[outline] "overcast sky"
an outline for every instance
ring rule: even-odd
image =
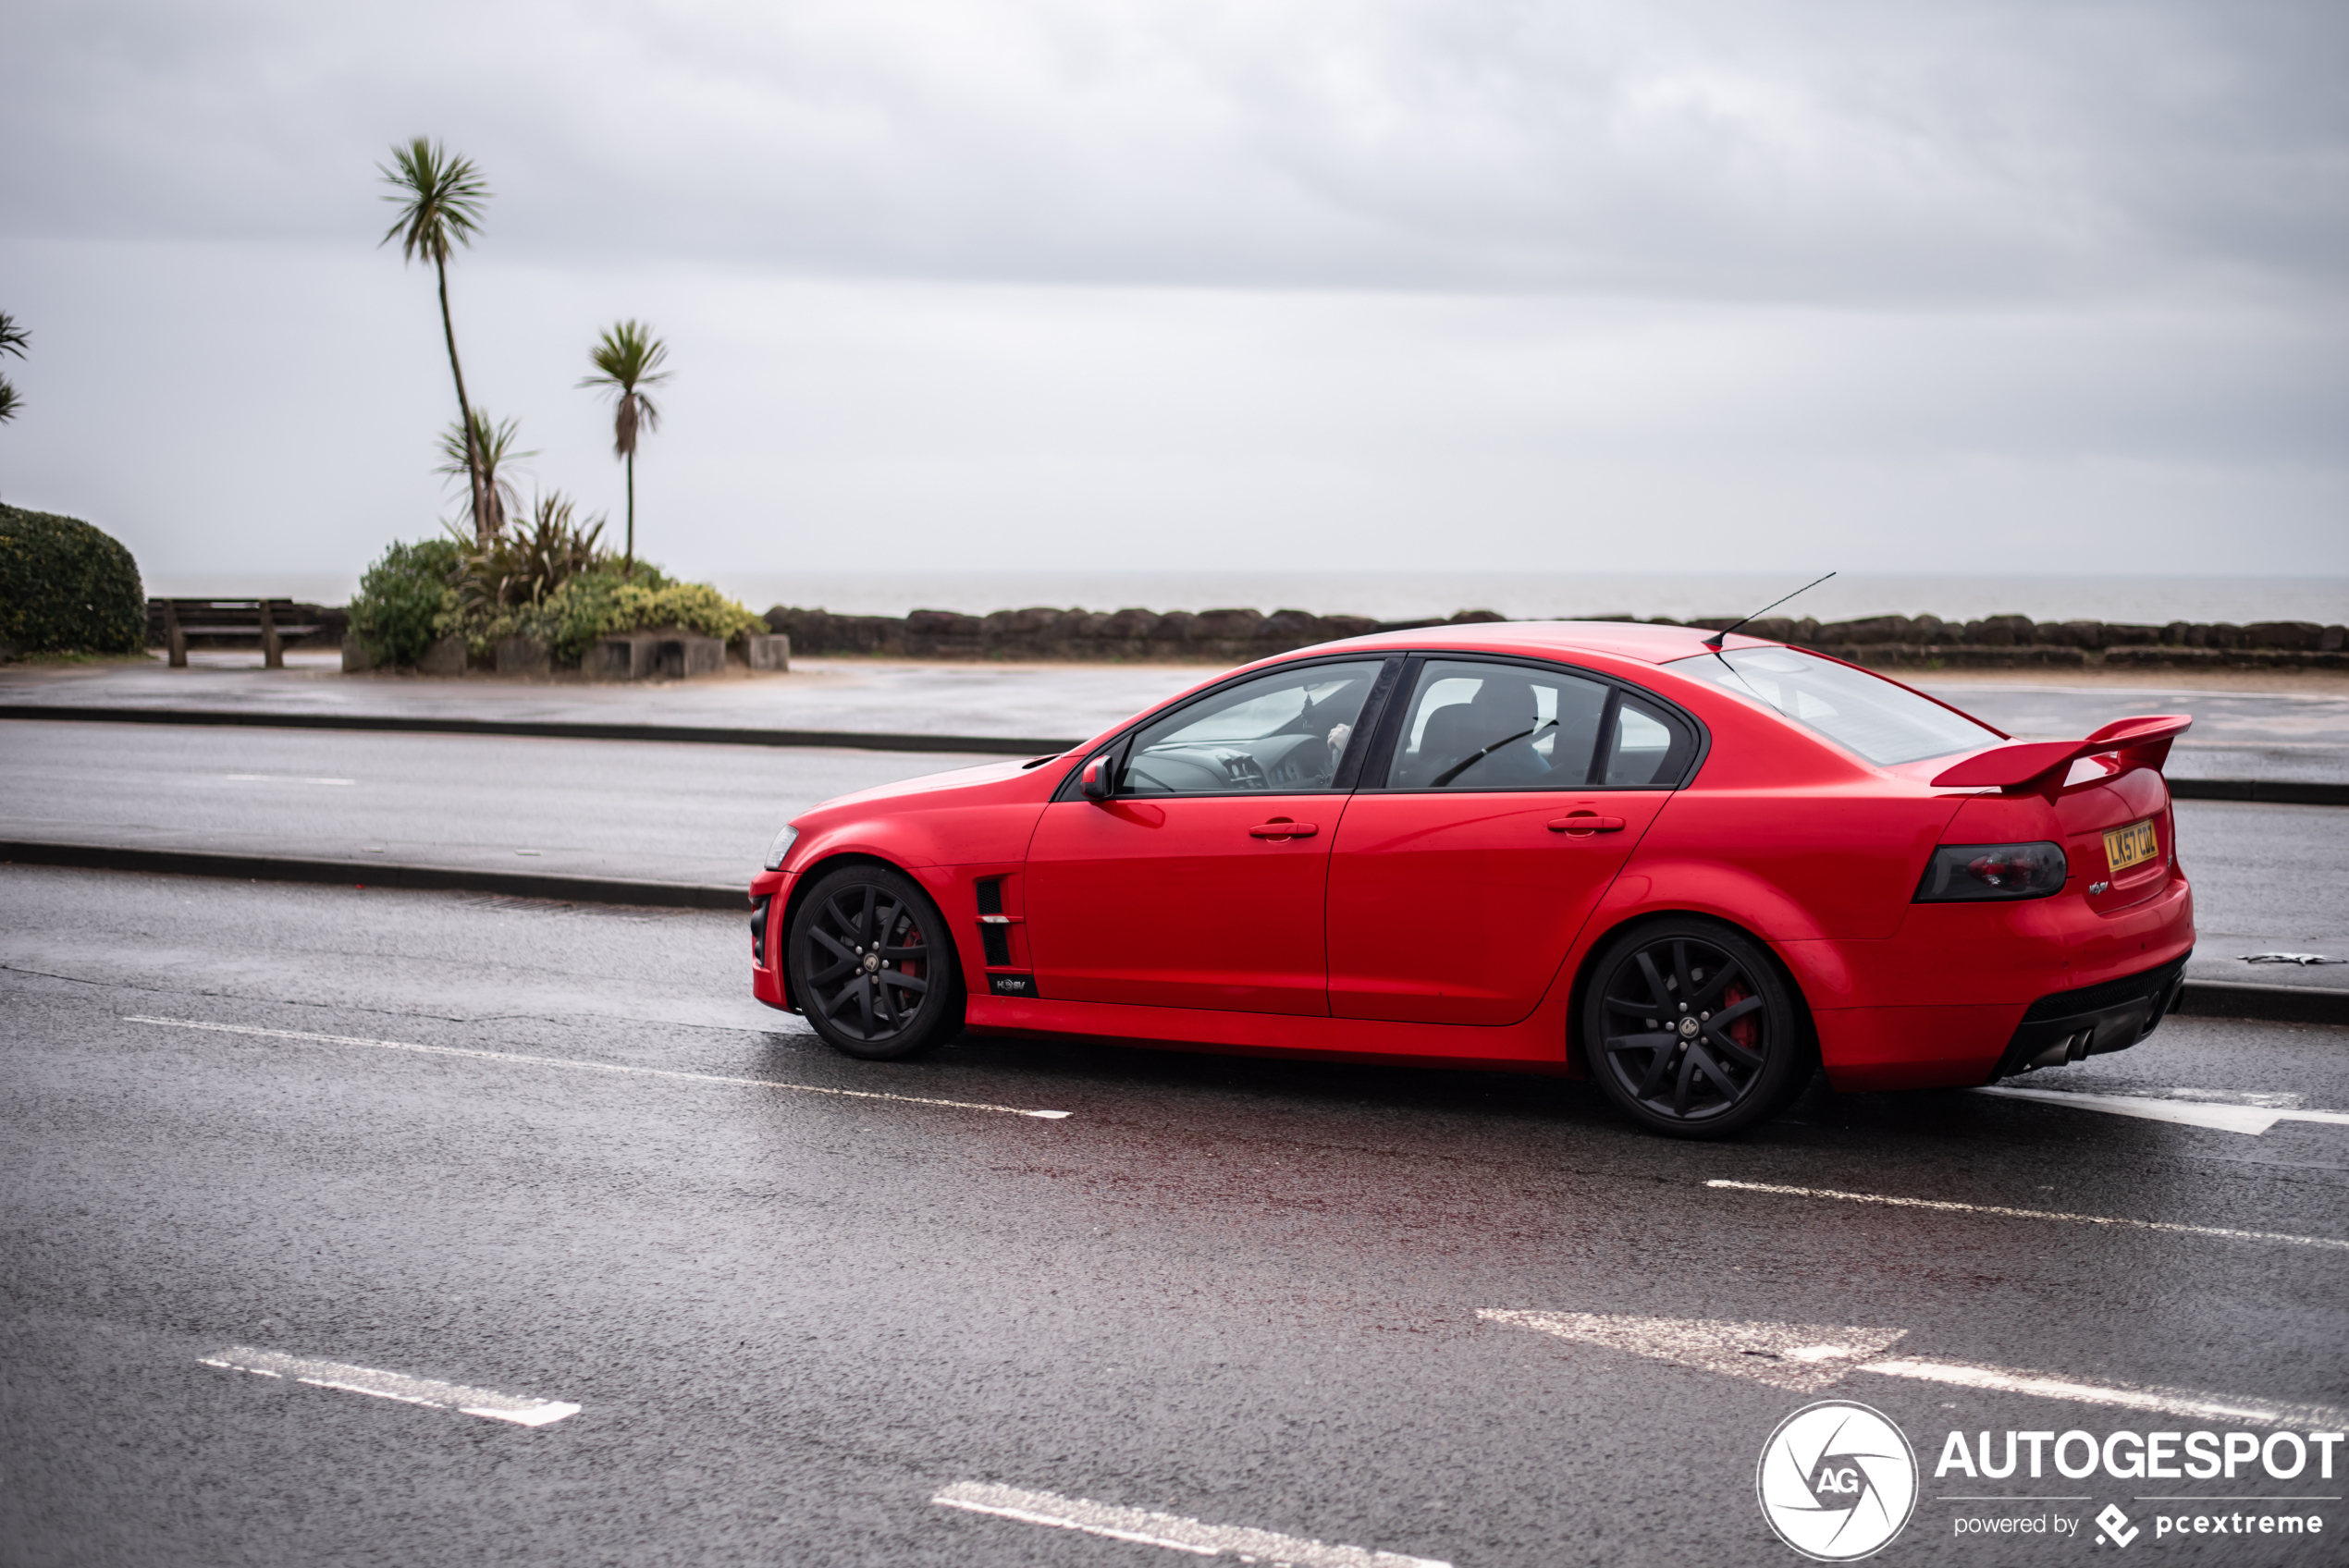
[[[2349,573],[2349,9],[2336,1],[1502,4],[1481,0],[1007,0],[330,6],[278,0],[16,0],[0,50],[0,305],[33,333],[18,421],[0,428],[0,498],[91,518],[129,542],[150,573],[345,572],[457,510],[431,472],[435,435],[454,413],[428,272],[375,245],[390,217],[375,168],[394,141],[423,132],[477,160],[496,192],[482,241],[451,267],[459,340],[477,400],[522,422],[534,481],[618,514],[621,488],[602,406],[575,386],[596,330],[627,314],[670,341],[676,377],[639,464],[640,549],[695,574],[1012,568],[1347,570]]]

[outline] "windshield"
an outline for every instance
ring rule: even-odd
[[[1796,649],[1769,647],[1726,651],[1671,662],[1671,669],[1760,702],[1880,766],[1981,748],[2003,739],[1997,731],[1889,680]]]

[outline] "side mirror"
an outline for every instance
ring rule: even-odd
[[[1113,794],[1114,761],[1112,756],[1104,754],[1091,758],[1084,765],[1080,779],[1080,791],[1086,799],[1106,802]]]

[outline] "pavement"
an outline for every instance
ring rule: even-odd
[[[621,723],[983,737],[1086,738],[1216,673],[1207,666],[940,664],[842,659],[797,661],[789,675],[749,675],[651,686],[468,679],[438,681],[395,675],[342,676],[334,655],[289,654],[285,671],[261,670],[255,653],[192,654],[191,668],[173,671],[158,661],[65,666],[0,666],[0,703],[193,709],[218,714],[351,716],[552,723]],[[2009,732],[2026,738],[2076,738],[2118,717],[2145,712],[2189,712],[2196,729],[2173,750],[2170,772],[2182,778],[2349,782],[2349,681],[2311,678],[2299,690],[2250,690],[2183,683],[1990,680],[1977,675],[1902,677]]]
[[[688,682],[621,684],[494,679],[434,680],[390,674],[347,677],[323,655],[289,654],[285,671],[265,671],[252,655],[192,655],[190,668],[172,670],[158,661],[63,667],[0,666],[0,702],[137,707],[184,707],[210,712],[325,717],[362,715],[543,723],[640,724],[884,733],[1083,738],[1217,673],[1206,666],[919,664],[848,660],[798,660],[788,675],[742,672]]]
[[[976,1040],[906,1063],[855,1063],[748,1000],[739,919],[486,898],[0,866],[0,1561],[14,1565],[862,1563],[1146,1568],[1207,1556],[1372,1568],[1794,1562],[1756,1506],[1756,1464],[1777,1425],[1815,1400],[1859,1400],[1893,1421],[1916,1455],[1914,1514],[1877,1562],[1978,1567],[2118,1550],[2199,1564],[2339,1562],[2345,1452],[2309,1439],[2349,1423],[2349,1031],[2175,1017],[2135,1049],[2032,1077],[2070,1102],[1973,1092],[1804,1097],[1788,1116],[1727,1145],[1685,1145],[1636,1133],[1580,1083]],[[2154,1429],[2207,1431],[2257,1456],[2212,1479],[1952,1471],[1949,1445],[2073,1431],[2122,1460]],[[1813,1477],[1888,1499],[1903,1483],[1889,1444]]]

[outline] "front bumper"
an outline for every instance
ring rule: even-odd
[[[2030,1004],[1993,1073],[1994,1078],[2080,1061],[2088,1056],[2126,1049],[2149,1035],[2177,1004],[2183,989],[2186,959],[2182,957],[2155,969],[2085,988],[2049,994]]]
[[[781,961],[782,915],[788,904],[788,891],[791,877],[789,873],[765,873],[754,878],[750,888],[750,928],[753,962],[752,986],[755,1000],[782,1011],[796,1011],[788,990]]]

